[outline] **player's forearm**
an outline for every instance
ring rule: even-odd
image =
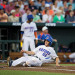
[[[56,66],[60,65],[59,64],[59,57],[57,57],[56,60]]]
[[[54,38],[53,41],[57,42],[56,38],[55,40]]]
[[[38,40],[37,36],[37,32],[34,32],[35,38],[37,40]]]
[[[24,53],[28,54],[29,55],[34,55],[36,54],[32,51],[25,51]]]

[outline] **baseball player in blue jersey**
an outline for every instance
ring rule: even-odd
[[[48,36],[53,40],[52,36],[48,33],[48,29],[45,25],[42,29],[42,34],[41,32],[38,36],[38,40],[40,40],[44,41],[47,36]]]
[[[52,36],[48,33],[48,29],[45,25],[42,29],[42,34],[41,32],[38,36],[38,40],[44,41],[46,37],[48,37],[49,36],[52,40],[53,41],[57,42],[57,40],[52,38]]]
[[[10,66],[8,67],[12,66],[16,66],[22,63],[26,63],[24,64],[30,67],[33,66],[42,66],[43,63],[47,63],[48,61],[52,59],[56,60],[56,66],[60,66],[58,62],[59,62],[59,58],[55,52],[55,50],[51,47],[50,46],[50,45],[52,41],[53,40],[49,37],[46,37],[44,41],[45,43],[45,45],[43,45],[39,46],[32,51],[21,50],[21,53],[25,53],[30,55],[34,55],[32,56],[25,56],[24,58],[24,56],[18,59],[13,61],[9,59],[8,65]]]

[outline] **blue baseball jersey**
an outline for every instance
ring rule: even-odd
[[[50,34],[46,34],[42,33],[38,35],[38,39],[41,40],[45,40],[46,37],[49,37],[53,40],[52,36]]]

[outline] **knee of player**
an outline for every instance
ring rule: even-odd
[[[69,55],[69,58],[73,58],[73,55]]]

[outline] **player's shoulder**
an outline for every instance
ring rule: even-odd
[[[32,25],[36,25],[36,23],[35,22],[31,22]]]
[[[38,47],[43,47],[41,48],[45,47],[45,45],[41,45]]]
[[[49,48],[54,50],[54,48],[52,47],[47,47]]]
[[[54,48],[52,47],[48,47],[48,48],[51,52],[55,52]]]
[[[21,24],[24,25],[27,23],[25,22],[23,23]]]

